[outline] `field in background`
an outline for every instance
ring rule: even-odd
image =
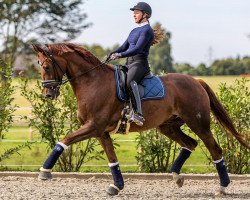
[[[27,140],[33,140],[37,142],[31,146],[31,150],[27,149],[20,151],[20,155],[17,154],[0,164],[4,167],[8,166],[8,169],[19,170],[38,170],[41,165],[44,161],[49,153],[46,148],[46,144],[38,142],[42,139],[38,135],[35,131],[31,131],[26,124],[28,123],[21,119],[21,115],[22,116],[30,115],[31,111],[30,104],[25,98],[20,95],[20,90],[17,86],[21,84],[16,78],[13,83],[16,87],[13,104],[20,106],[15,112],[14,124],[7,134],[5,132],[5,137],[2,143],[1,142],[0,154],[4,152],[7,149],[15,146],[22,143]],[[128,135],[114,135],[111,137],[116,138],[116,142],[120,145],[116,150],[122,170],[127,172],[134,171],[132,172],[138,171],[138,169],[135,157],[136,155],[136,144],[134,141],[138,133],[131,133]],[[214,171],[214,167],[206,165],[207,161],[205,156],[202,153],[200,148],[198,147],[192,155],[188,161],[183,169],[184,172],[189,172],[204,173]],[[218,91],[220,82],[225,82],[231,85],[236,79],[243,78],[238,76],[216,76],[214,77],[194,77],[202,79],[209,84],[212,89],[216,92]],[[104,156],[105,160],[101,160],[99,161],[95,160],[88,163],[80,170],[85,171],[97,171],[95,172],[109,171],[107,164],[108,162],[105,155]],[[35,81],[30,85],[34,88]],[[250,83],[248,86],[250,87]]]

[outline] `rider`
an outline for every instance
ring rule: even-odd
[[[150,47],[154,39],[154,32],[150,25],[148,20],[151,16],[152,12],[151,6],[144,2],[140,2],[132,8],[129,9],[134,12],[134,19],[136,24],[137,22],[138,27],[133,29],[130,33],[127,39],[124,44],[114,51],[109,54],[108,59],[112,60],[120,58],[127,57],[126,65],[128,69],[127,78],[127,88],[129,88],[130,97],[133,103],[134,117],[133,115],[132,120],[138,125],[142,126],[144,121],[143,117],[139,92],[137,84],[142,80],[144,76],[150,72],[150,69],[148,61],[148,56]]]

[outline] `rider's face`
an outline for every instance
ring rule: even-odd
[[[142,17],[143,14],[142,11],[138,10],[134,10],[134,17],[135,23],[140,23],[140,21]]]

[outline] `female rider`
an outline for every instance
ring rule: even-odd
[[[113,60],[115,59],[127,57],[126,65],[128,69],[127,80],[127,88],[129,88],[130,97],[133,103],[134,115],[131,120],[135,122],[138,125],[142,126],[144,121],[143,117],[139,92],[137,84],[142,80],[144,76],[150,72],[148,60],[148,56],[150,47],[154,39],[154,32],[149,23],[148,19],[151,17],[152,11],[151,7],[145,2],[140,2],[132,8],[130,8],[134,13],[134,19],[136,24],[137,22],[138,27],[133,29],[130,33],[127,39],[124,44],[114,51],[110,53],[107,59]]]

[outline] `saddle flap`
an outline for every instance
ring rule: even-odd
[[[118,68],[117,68],[120,80],[120,84],[119,82],[120,86],[124,89],[125,92],[126,89],[127,75],[128,70],[126,66],[120,65],[119,64]]]

